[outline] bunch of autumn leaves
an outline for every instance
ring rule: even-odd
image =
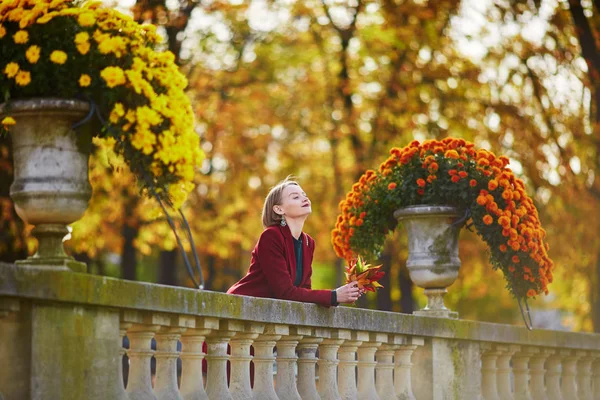
[[[381,250],[387,233],[394,228],[396,223],[392,216],[394,211],[403,207],[422,204],[431,205],[451,205],[468,214],[469,220],[490,248],[490,260],[494,268],[502,269],[509,289],[517,297],[532,297],[542,293],[548,293],[548,284],[552,282],[553,263],[548,254],[548,245],[544,240],[545,232],[541,226],[536,208],[526,192],[524,182],[515,176],[508,166],[509,158],[499,157],[484,149],[475,149],[474,144],[461,139],[447,138],[441,141],[431,140],[422,143],[414,141],[404,148],[393,148],[388,159],[382,163],[377,171],[367,170],[340,204],[341,213],[332,232],[332,242],[337,255],[350,261],[358,255],[376,257]]]
[[[101,7],[101,2],[89,2],[80,7],[71,0],[11,0],[0,3],[0,86],[9,89],[4,95],[10,100],[35,97],[86,98],[94,101],[103,116],[105,129],[95,134],[108,141],[125,160],[144,187],[155,186],[163,198],[179,208],[191,190],[196,167],[200,165],[203,155],[199,147],[199,139],[194,130],[193,114],[189,100],[184,92],[187,82],[175,63],[173,53],[152,50],[161,41],[152,25],[141,25],[115,10]],[[0,132],[8,130],[19,121],[9,115],[2,118]]]

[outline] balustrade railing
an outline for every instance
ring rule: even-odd
[[[0,356],[5,360],[16,360],[12,367],[0,369],[0,397],[6,400],[31,398],[199,400],[245,399],[302,400],[332,399],[387,400],[395,399],[534,400],[600,400],[600,335],[536,330],[530,332],[521,327],[397,314],[343,307],[328,309],[316,305],[236,296],[54,271],[29,271],[3,264],[0,270]],[[123,376],[122,359],[126,353],[129,361],[127,376]],[[156,359],[155,377],[150,368],[152,356]],[[124,337],[128,337],[129,349],[122,347]],[[49,384],[49,376],[61,382]],[[62,336],[48,329],[60,330]]]

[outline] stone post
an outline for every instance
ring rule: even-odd
[[[389,335],[387,343],[382,344],[376,353],[376,358],[377,362],[376,369],[376,388],[378,396],[382,400],[397,400],[398,398],[395,390],[393,372],[394,374],[394,364],[393,360],[394,354],[400,347],[401,344],[406,343],[406,337],[402,335]]]
[[[424,346],[424,340],[425,339],[411,336],[407,338],[405,343],[401,344],[399,348],[395,353],[395,371],[394,369],[395,378],[394,382],[395,390],[399,400],[415,400],[412,388],[412,366],[411,357],[418,346]]]
[[[231,356],[230,360],[231,366],[231,374],[229,387],[231,395],[234,400],[249,400],[253,398],[250,376],[250,364],[253,357],[250,354],[250,348],[254,341],[264,330],[264,324],[246,323],[243,331],[237,332],[230,342],[231,350]]]
[[[255,375],[253,392],[254,398],[264,400],[279,400],[274,388],[273,371],[273,365],[275,358],[272,354],[277,341],[284,335],[289,335],[289,327],[285,325],[272,324],[265,326],[263,333],[254,341],[255,356],[254,357]]]
[[[579,358],[574,351],[564,350],[560,352],[562,359],[562,380],[561,391],[562,397],[566,400],[580,400],[577,393],[576,374],[577,376],[577,362]]]
[[[207,335],[213,331],[219,329],[219,319],[213,318],[197,317],[194,327],[187,330],[181,337],[182,347],[182,351],[180,357],[182,361],[182,371],[180,392],[185,400],[208,400],[208,396],[205,391],[204,387],[202,366],[205,355],[203,351],[203,344]]]
[[[358,397],[362,400],[380,400],[375,387],[375,368],[377,364],[375,360],[375,354],[377,350],[383,342],[387,342],[387,334],[370,332],[369,341],[363,341],[362,345],[358,348]]]
[[[545,362],[549,355],[553,354],[553,350],[547,349],[541,349],[540,353],[532,356],[529,363],[530,367],[531,379],[530,384],[531,396],[533,400],[549,400],[546,392],[545,383],[545,377],[546,371],[544,368]]]
[[[231,338],[238,332],[244,329],[243,323],[238,321],[228,320],[221,320],[219,324],[219,330],[210,332],[206,340],[208,352],[206,356],[208,366],[206,392],[210,400],[233,400],[228,388],[227,377],[227,362],[229,359],[227,352],[227,347]]]
[[[588,352],[582,351],[578,351],[577,354],[580,358],[577,367],[577,384],[579,400],[595,400],[592,395],[591,389],[592,383],[592,363],[593,359]]]
[[[118,347],[119,351],[118,366],[118,393],[117,400],[129,400],[124,386],[123,365],[123,358],[126,353],[126,349],[123,347],[123,339],[127,332],[127,329],[131,327],[132,323],[122,322],[121,321],[119,329],[119,336]]]
[[[130,400],[157,400],[152,388],[150,368],[150,362],[154,352],[151,348],[151,341],[155,334],[160,329],[160,325],[133,324],[129,329],[127,333],[130,343],[130,347],[127,352],[130,361],[128,383],[126,390]]]
[[[180,354],[177,350],[177,345],[182,333],[185,332],[186,328],[180,327],[171,327],[163,326],[156,335],[157,350],[155,354],[156,362],[156,371],[155,392],[158,400],[183,400],[178,388],[177,377],[177,360]]]
[[[510,361],[513,355],[520,350],[520,346],[510,345],[509,346],[503,345],[495,345],[495,348],[499,353],[497,360],[497,384],[500,400],[513,400],[514,398],[511,388],[511,370]]]
[[[531,357],[539,352],[539,349],[526,347],[522,349],[513,356],[513,369],[515,376],[515,389],[514,396],[515,400],[532,400],[529,384],[530,372],[529,365],[529,361]]]
[[[338,358],[339,362],[338,367],[337,381],[340,398],[343,400],[358,400],[358,394],[356,378],[356,367],[358,363],[356,356],[357,349],[364,341],[369,339],[369,332],[351,331],[351,340],[345,340],[338,350]]]
[[[561,393],[560,376],[561,378],[561,358],[554,350],[553,355],[549,356],[546,362],[546,393],[549,400],[563,400]]]
[[[497,380],[497,358],[500,353],[489,344],[484,342],[481,346],[482,374],[482,395],[484,400],[500,400],[500,397],[498,393]]]
[[[304,327],[290,326],[289,331],[289,336],[282,336],[277,343],[277,356],[276,393],[280,399],[302,400],[298,390],[295,373],[295,367],[297,364],[296,348],[302,338],[307,335],[311,334],[312,329],[308,327]]]
[[[303,400],[321,400],[316,387],[316,376],[315,371],[317,362],[316,353],[319,345],[323,340],[323,338],[331,336],[329,330],[322,328],[316,328],[311,336],[307,336],[303,337],[297,347],[298,351],[298,392]]]
[[[318,392],[322,400],[341,400],[339,393],[337,382],[337,371],[338,361],[337,354],[340,347],[346,340],[351,340],[351,330],[331,329],[331,338],[324,339],[319,346],[319,350],[320,358],[318,362],[319,368],[319,373]]]

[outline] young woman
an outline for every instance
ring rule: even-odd
[[[262,219],[264,230],[252,252],[251,263],[247,274],[229,289],[227,293],[251,296],[272,298],[315,303],[325,306],[335,306],[341,303],[352,303],[358,299],[362,293],[355,281],[334,290],[312,290],[311,285],[312,265],[315,243],[311,237],[302,231],[305,220],[312,212],[310,200],[297,182],[287,178],[270,190],[265,200],[262,215]]]

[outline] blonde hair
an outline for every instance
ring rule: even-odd
[[[292,180],[293,176],[289,176],[273,187],[271,189],[265,199],[262,215],[262,223],[264,228],[275,225],[280,224],[283,217],[274,211],[273,207],[282,203],[282,198],[283,190],[287,187],[293,185],[300,186],[296,181]]]

